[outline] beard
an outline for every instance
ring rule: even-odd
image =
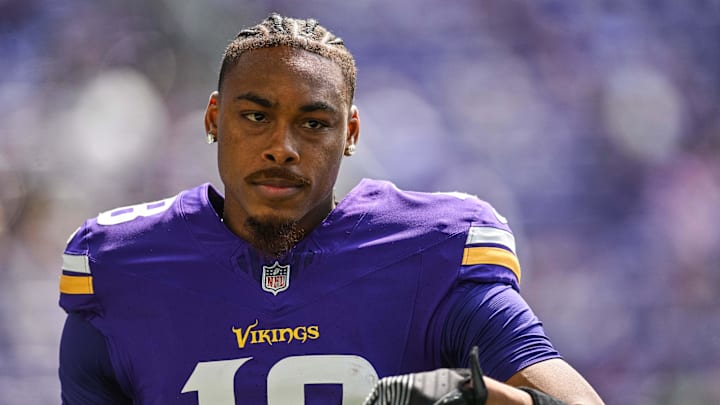
[[[262,218],[248,217],[245,224],[252,234],[252,243],[255,248],[271,258],[278,258],[284,255],[298,243],[303,238],[305,233],[297,221],[290,221],[286,219],[278,218]]]

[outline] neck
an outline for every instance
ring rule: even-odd
[[[227,228],[262,252],[274,256],[280,256],[291,249],[324,220],[337,205],[334,197],[331,193],[323,202],[315,207],[298,220],[283,216],[270,214],[259,216],[251,216],[244,212],[235,212],[237,207],[225,200],[221,217]]]

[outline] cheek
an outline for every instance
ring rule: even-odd
[[[229,147],[227,143],[224,139],[220,139],[218,143],[218,148],[217,152],[218,162],[221,166],[225,166],[227,164],[228,158],[231,154],[228,149],[229,149]]]
[[[344,149],[344,143],[341,141],[333,140],[324,145],[319,149],[315,155],[318,159],[318,161],[322,161],[322,163],[328,170],[335,166],[339,166],[341,160],[343,155]]]
[[[337,143],[328,148],[324,149],[322,153],[317,155],[313,164],[317,177],[316,181],[331,187],[334,185],[340,168],[344,150],[342,143]]]
[[[237,173],[242,171],[243,163],[247,161],[247,156],[243,155],[248,151],[237,140],[227,136],[223,137],[221,136],[218,143],[217,157],[219,168],[221,172],[228,172]]]

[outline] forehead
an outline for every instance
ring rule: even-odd
[[[344,80],[341,68],[334,62],[320,55],[307,51],[290,47],[280,46],[278,47],[264,48],[247,51],[240,56],[233,67],[229,70],[222,86],[221,93],[228,92],[260,91],[272,93],[286,91],[295,91],[322,97],[336,99],[340,102],[346,100]]]

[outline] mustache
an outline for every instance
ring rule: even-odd
[[[310,185],[310,181],[304,177],[298,175],[287,169],[277,167],[273,167],[256,171],[245,177],[245,181],[251,183],[258,182],[269,179],[283,179],[298,185]]]

